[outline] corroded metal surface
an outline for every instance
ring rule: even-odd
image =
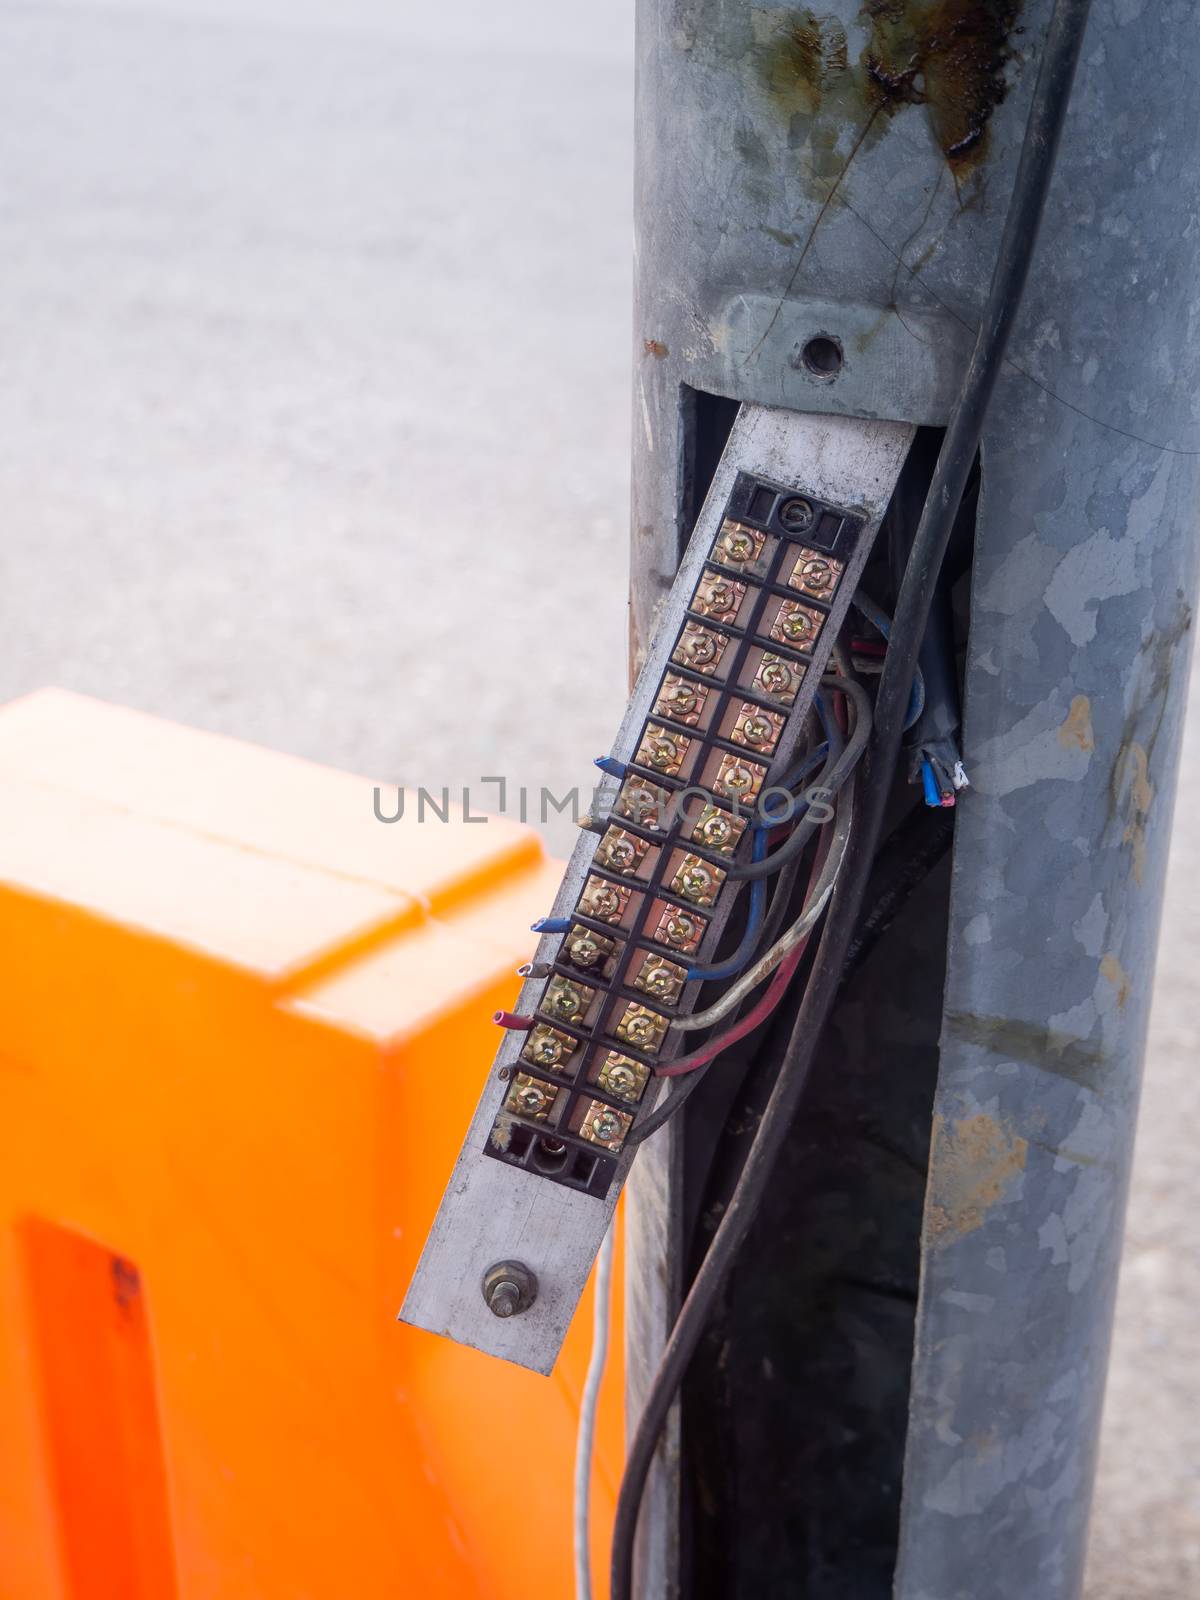
[[[1001,1600],[1078,1594],[1190,643],[1199,430],[1195,220],[1200,194],[1194,110],[1200,43],[1189,4],[1097,0],[1030,290],[986,435],[967,676],[966,753],[975,786],[960,812],[897,1588],[900,1600]],[[980,20],[969,62],[928,53],[930,4],[827,2],[820,18],[799,8],[718,4],[716,0],[643,0],[639,38],[638,317],[636,335],[633,642],[644,644],[686,528],[693,458],[680,386],[811,410],[944,422],[985,291],[1049,5],[959,7]],[[630,1284],[642,1342],[670,1318],[673,1157],[665,1142],[637,1187],[647,1215]],[[664,1479],[646,1552],[646,1596],[671,1592],[670,1484]],[[845,363],[832,380],[807,370],[800,350],[817,333],[839,340]],[[631,1403],[654,1356],[644,1343],[631,1362]],[[896,80],[917,39],[923,66],[905,85]]]

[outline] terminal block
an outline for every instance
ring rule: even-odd
[[[812,702],[911,439],[908,426],[796,414],[742,406],[607,763],[616,773],[605,814],[579,839],[552,912],[558,932],[545,934],[518,1006],[534,1025],[505,1036],[402,1312],[404,1319],[548,1372],[633,1156],[629,1135],[656,1098],[656,1069],[681,1049],[670,1022],[693,1009],[702,986],[687,971],[712,961],[742,886],[729,866],[749,849],[749,822],[792,766]],[[524,1259],[540,1285],[537,1299],[521,1318],[495,1319],[478,1289],[489,1268],[500,1259]]]

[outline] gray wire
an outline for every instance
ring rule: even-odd
[[[595,1267],[592,1347],[580,1405],[575,1457],[573,1533],[576,1600],[592,1600],[593,1593],[590,1554],[590,1491],[599,1396],[608,1354],[613,1259],[615,1248],[616,1223],[614,1218],[600,1247]]]
[[[833,835],[826,860],[799,916],[769,950],[733,984],[706,1010],[675,1019],[670,1025],[673,1030],[684,1032],[706,1028],[723,1019],[749,993],[771,974],[780,963],[812,930],[829,900],[845,857],[853,823],[854,803],[854,778],[852,773],[846,781],[838,799]]]
[[[824,678],[821,683],[847,695],[855,709],[855,724],[845,747],[834,762],[824,770],[820,780],[805,793],[818,798],[824,794],[836,794],[852,772],[864,752],[872,725],[872,705],[866,690],[852,678]],[[729,879],[749,879],[771,875],[800,854],[812,837],[824,823],[813,817],[810,810],[779,848],[761,861],[739,862],[729,868]]]

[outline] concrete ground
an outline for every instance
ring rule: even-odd
[[[623,698],[631,128],[631,0],[579,8],[547,0],[461,0],[451,9],[385,0],[0,0],[0,102],[6,175],[0,206],[0,496],[6,531],[0,546],[0,697],[54,682],[386,778],[441,786],[501,773],[535,791],[586,780],[589,756],[607,745]],[[1185,756],[1095,1517],[1089,1600],[1189,1600],[1200,1592],[1200,1238],[1195,1147],[1200,1134],[1199,905],[1190,891],[1200,872],[1200,728],[1195,719]]]

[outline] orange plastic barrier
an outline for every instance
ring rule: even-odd
[[[0,1593],[4,1600],[442,1600],[551,1600],[571,1594],[571,1495],[575,1416],[588,1354],[591,1308],[587,1296],[554,1377],[540,1378],[398,1324],[394,1317],[496,1043],[490,1012],[512,1001],[533,917],[546,909],[559,873],[531,831],[505,821],[379,824],[363,780],[55,690],[0,708]],[[605,1385],[594,1496],[594,1552],[600,1581],[621,1452],[619,1336]]]

